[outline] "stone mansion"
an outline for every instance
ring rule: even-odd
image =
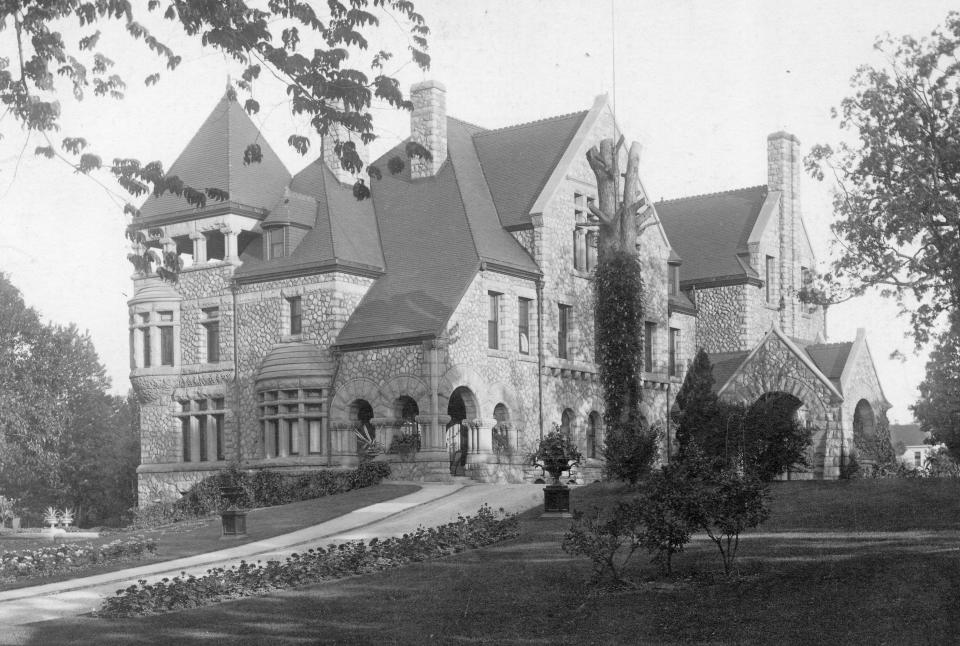
[[[586,111],[490,130],[447,116],[444,85],[429,80],[412,87],[411,137],[429,149],[433,160],[407,160],[401,173],[387,173],[387,160],[403,152],[402,144],[375,162],[384,169],[382,179],[370,181],[371,198],[358,202],[351,192],[356,178],[341,168],[328,140],[320,157],[292,176],[228,90],[169,170],[191,186],[226,188],[230,199],[195,209],[171,194],[148,197],[132,227],[144,233],[150,246],[179,253],[186,263],[175,284],[151,274],[136,274],[129,309],[131,380],[141,406],[142,459],[138,470],[141,502],[178,490],[236,461],[246,468],[304,469],[347,466],[357,463],[356,429],[366,429],[387,447],[402,429],[420,431],[419,449],[412,458],[387,455],[408,478],[449,479],[452,473],[486,481],[515,482],[535,477],[522,460],[542,434],[558,424],[573,437],[586,457],[579,477],[592,480],[602,472],[603,403],[594,356],[592,277],[596,255],[590,229],[582,227],[597,188],[584,153],[602,138],[620,136],[605,96]],[[772,394],[791,398],[815,435],[809,477],[835,478],[858,433],[869,433],[887,407],[863,333],[850,343],[826,343],[824,310],[800,303],[796,295],[815,263],[801,213],[799,141],[781,131],[768,137],[768,176],[766,185],[653,203],[655,223],[636,240],[647,292],[643,413],[651,423],[666,425],[676,393],[698,346],[710,352],[719,396],[750,402]],[[262,163],[243,165],[243,151],[253,140],[261,143]],[[674,448],[667,436],[661,458],[668,461]]]

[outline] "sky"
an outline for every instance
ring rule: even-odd
[[[859,64],[879,62],[873,44],[880,34],[924,36],[943,22],[953,3],[937,0],[670,1],[634,0],[416,0],[430,28],[431,70],[423,72],[403,56],[405,38],[398,24],[385,19],[378,37],[396,50],[391,71],[405,87],[430,77],[446,84],[448,114],[485,127],[499,127],[587,109],[598,94],[608,93],[626,137],[643,144],[640,173],[647,191],[656,200],[766,184],[766,135],[784,129],[798,136],[805,151],[815,143],[836,143],[844,136],[829,111],[850,93],[849,79]],[[90,334],[117,392],[128,390],[127,302],[132,288],[122,191],[106,176],[77,176],[64,162],[34,157],[33,148],[46,143],[41,135],[24,133],[8,115],[0,121],[0,268],[46,321],[76,325]],[[238,68],[218,53],[176,36],[169,26],[157,24],[155,34],[172,43],[185,62],[148,89],[141,80],[160,65],[116,29],[104,29],[103,42],[129,86],[123,101],[90,97],[80,103],[63,97],[63,130],[53,138],[83,135],[104,158],[133,157],[171,164],[222,95],[230,74],[238,76]],[[867,327],[868,341],[895,422],[908,423],[924,369],[926,353],[916,353],[895,304],[873,294],[829,309],[829,341],[853,340],[858,327]],[[288,134],[308,134],[308,127],[290,116],[281,86],[265,77],[253,87],[262,111],[253,117],[292,173],[309,163],[285,144]],[[801,185],[803,215],[823,270],[831,257],[831,188],[804,175]],[[409,115],[379,108],[373,112],[380,139],[373,146],[374,155],[409,135]],[[0,55],[9,56],[12,29],[3,31]],[[895,349],[905,354],[906,360],[889,359]],[[64,36],[75,39],[81,34],[70,29]]]

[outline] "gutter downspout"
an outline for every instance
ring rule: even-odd
[[[235,453],[238,464],[242,461],[242,441],[241,443],[242,427],[241,423],[242,417],[242,411],[240,399],[239,368],[239,346],[238,342],[239,318],[237,287],[236,281],[232,280],[231,285],[233,316],[233,346],[234,380],[234,395],[236,404],[234,408],[235,439],[236,443]]]
[[[543,309],[543,293],[544,283],[543,278],[536,280],[537,308],[538,361],[538,386],[539,436],[542,441],[544,431],[543,392],[544,349],[543,326],[543,318],[544,314]]]

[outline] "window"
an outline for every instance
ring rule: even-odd
[[[139,315],[140,317],[140,322],[142,326],[140,330],[143,351],[142,355],[143,359],[143,367],[150,367],[152,364],[151,348],[150,329],[149,327],[150,317],[149,313],[144,313]]]
[[[564,359],[568,358],[568,345],[572,310],[571,306],[560,304],[558,307],[559,318],[558,323],[558,349],[557,356]]]
[[[160,343],[160,363],[164,366],[174,366],[174,344],[173,311],[163,311],[158,313],[159,319]]]
[[[180,410],[176,415],[180,420],[182,439],[182,453],[184,462],[205,462],[213,459],[223,461],[225,457],[224,425],[225,411],[225,400],[222,396],[209,399],[187,400],[180,401]]]
[[[325,432],[325,390],[318,388],[306,388],[302,389],[270,390],[258,392],[258,407],[263,437],[264,457],[271,458],[281,456],[302,456],[304,447],[309,454],[321,454],[324,450]]]
[[[219,342],[219,331],[220,327],[219,314],[219,307],[202,309],[204,320],[203,325],[205,329],[206,345],[206,363],[212,363],[220,361]]]
[[[279,258],[285,256],[285,242],[284,237],[285,231],[285,227],[280,227],[269,230],[269,249],[268,253],[269,259]]]
[[[813,282],[813,273],[808,267],[801,267],[801,288],[810,288]],[[815,304],[809,303],[805,305],[805,313],[811,313],[815,311],[817,307]]]
[[[290,324],[289,333],[292,335],[297,335],[302,333],[302,302],[300,296],[296,296],[288,299],[289,306]]]
[[[586,271],[591,272],[595,269],[597,264],[598,236],[596,232],[591,231],[586,234]]]
[[[593,410],[588,417],[587,444],[587,458],[596,458],[599,437],[600,421],[600,414]]]
[[[918,467],[922,466],[922,455],[920,451],[915,451],[914,454],[914,467]]]
[[[650,322],[645,322],[644,339],[644,372],[653,372],[654,364],[653,356],[654,344],[654,338],[656,331],[656,323]]]
[[[518,346],[520,354],[529,354],[530,348],[529,325],[530,299],[524,298],[518,298]]]
[[[575,270],[583,270],[584,268],[583,232],[579,228],[575,228],[573,232],[573,265]]]
[[[672,264],[668,264],[668,283],[669,295],[674,296],[679,295],[679,265],[670,263]]]
[[[494,292],[488,292],[489,302],[488,331],[488,348],[493,349],[499,349],[499,318],[500,300],[501,294]]]
[[[675,328],[670,328],[669,333],[669,376],[673,377],[679,375],[679,369],[678,362],[680,355],[680,330]]]
[[[775,261],[774,257],[770,256],[766,256],[765,273],[765,298],[768,303],[773,303],[774,291]]]

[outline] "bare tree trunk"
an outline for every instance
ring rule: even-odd
[[[624,251],[629,253],[634,251],[638,234],[642,231],[641,224],[650,217],[646,199],[641,189],[638,170],[641,147],[638,142],[632,142],[627,159],[627,168],[623,178],[623,199],[618,202],[617,183],[619,176],[619,149],[623,142],[622,137],[615,147],[612,139],[605,139],[588,151],[587,158],[597,180],[599,205],[590,209],[599,228],[598,256],[601,260],[609,251]],[[641,211],[647,211],[642,219],[637,217]]]

